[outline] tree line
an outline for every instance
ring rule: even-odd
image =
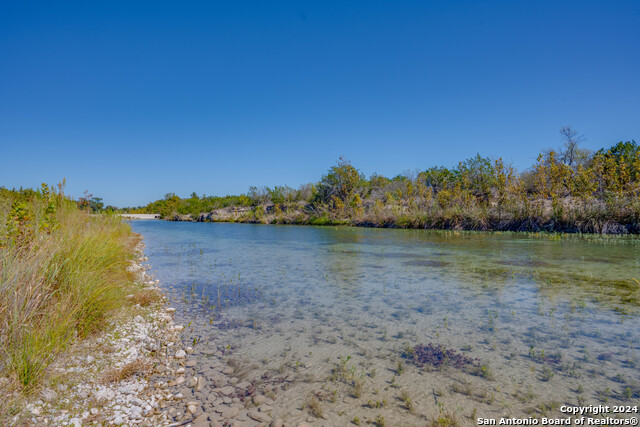
[[[493,159],[477,155],[459,162],[455,167],[436,166],[417,172],[388,177],[376,174],[367,177],[343,157],[317,182],[293,188],[286,185],[273,187],[250,187],[246,194],[220,197],[192,195],[186,199],[170,194],[145,206],[126,210],[141,213],[159,213],[164,219],[227,220],[250,222],[329,224],[422,228],[502,229],[637,233],[640,215],[640,148],[635,141],[622,141],[594,152],[581,147],[582,138],[574,129],[567,127],[560,130],[564,145],[540,153],[535,163],[523,171],[518,171],[501,158]],[[214,217],[202,214],[225,208],[236,209],[233,215]]]

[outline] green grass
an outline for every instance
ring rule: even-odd
[[[125,297],[132,290],[132,275],[126,271],[137,241],[127,224],[115,216],[94,215],[78,210],[74,203],[58,194],[42,192],[26,194],[6,191],[0,193],[0,269],[0,374],[9,377],[11,389],[28,392],[36,385],[46,369],[65,348],[77,338],[83,338],[103,327],[112,311],[128,303]],[[22,210],[16,210],[19,203]]]

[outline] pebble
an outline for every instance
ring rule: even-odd
[[[181,349],[182,350],[178,350],[175,355],[175,359],[183,359],[187,356],[186,355],[185,351]]]
[[[239,413],[239,409],[236,407],[232,407],[227,409],[226,409],[221,413],[222,417],[226,419],[235,417]]]
[[[258,411],[254,409],[248,412],[248,416],[256,421],[265,423],[270,421],[270,417],[264,413]]]
[[[194,419],[193,422],[194,424],[201,423],[207,423],[208,426],[208,419],[209,415],[207,413],[203,413]]]
[[[189,405],[191,406],[187,406],[189,407],[187,408],[190,413],[195,414],[196,410],[197,412],[197,407],[194,405]]]
[[[137,419],[141,418],[142,416],[142,408],[138,406],[134,405],[132,405],[130,411],[130,418]]]
[[[236,384],[235,383],[235,387],[241,389],[245,389],[250,386],[250,383],[246,381],[243,381]]]
[[[270,427],[283,427],[284,423],[282,419],[279,418],[271,422]]]
[[[228,395],[234,392],[234,387],[230,386],[225,386],[219,390],[220,392],[221,393],[227,396]]]

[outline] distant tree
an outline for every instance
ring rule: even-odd
[[[458,169],[457,173],[466,189],[470,191],[477,197],[488,198],[490,191],[496,184],[496,180],[494,167],[494,163],[489,158],[476,154],[477,155],[459,163]]]
[[[561,128],[560,133],[564,142],[563,146],[559,151],[559,156],[558,160],[568,166],[574,168],[580,165],[585,165],[591,156],[591,150],[581,148],[580,145],[584,140],[583,136],[578,134],[578,132],[569,126]]]
[[[103,200],[102,198],[94,197],[90,200],[90,207],[93,212],[99,212],[103,209],[104,205]]]
[[[251,200],[251,204],[255,206],[265,204],[270,201],[269,192],[269,188],[262,186],[263,187],[250,186],[247,195]]]
[[[316,193],[314,198],[314,202],[321,202],[326,203],[331,201],[336,198],[343,202],[350,201],[354,191],[363,178],[356,168],[352,166],[350,162],[340,157],[336,165],[331,168],[327,174],[323,176],[316,188]]]
[[[285,187],[277,186],[276,186],[272,189],[271,189],[267,187],[267,191],[271,202],[277,205],[284,203],[286,199],[285,192]]]
[[[621,141],[606,150],[605,149],[601,149],[596,153],[606,155],[607,154],[615,157],[616,161],[619,162],[623,160],[628,164],[632,164],[640,153],[640,148],[636,142],[633,140],[624,142]]]
[[[458,171],[442,167],[432,167],[420,173],[418,178],[425,186],[430,187],[437,192],[450,187],[458,180],[459,176]]]

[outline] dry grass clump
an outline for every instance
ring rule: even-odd
[[[143,307],[145,307],[155,303],[161,301],[162,297],[161,293],[159,291],[150,289],[144,289],[132,294],[130,299],[133,304],[138,304]]]
[[[305,403],[305,404],[308,409],[310,414],[315,417],[317,418],[321,418],[323,414],[323,410],[320,402],[318,398],[314,395],[313,394]]]
[[[458,420],[456,416],[448,411],[440,413],[437,417],[433,418],[431,423],[431,427],[457,427],[460,425]]]
[[[114,383],[122,381],[137,375],[144,375],[150,373],[153,365],[149,362],[139,358],[119,368],[113,368],[106,371],[103,376],[102,380],[106,383]]]

